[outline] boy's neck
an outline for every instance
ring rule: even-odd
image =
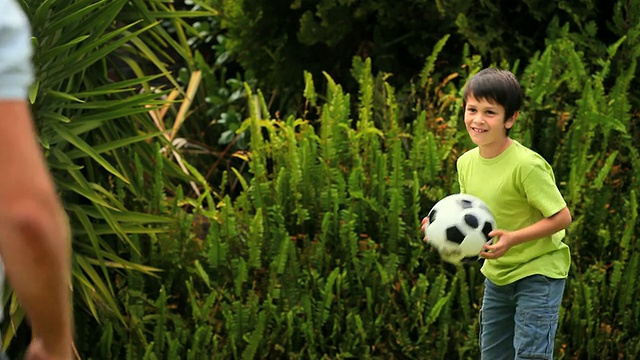
[[[487,145],[479,146],[479,152],[481,157],[486,159],[490,159],[496,157],[502,153],[510,146],[513,141],[510,137],[506,137],[501,141],[497,141]]]

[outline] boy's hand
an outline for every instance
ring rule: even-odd
[[[421,222],[421,226],[420,229],[423,235],[424,235],[423,240],[426,243],[428,243],[428,239],[426,236],[425,231],[428,226],[429,222],[429,218],[428,217],[424,217]]]
[[[498,240],[493,244],[489,243],[485,244],[483,249],[480,254],[481,257],[487,259],[495,259],[499,258],[505,254],[511,247],[513,237],[511,232],[504,230],[496,229],[489,233],[490,238],[498,237]]]
[[[421,231],[424,235],[423,240],[425,243],[429,244],[429,241],[425,233],[425,231],[429,224],[429,219],[428,217],[424,217],[421,222]],[[435,249],[432,245],[431,248],[432,253]]]

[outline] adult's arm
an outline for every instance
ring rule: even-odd
[[[0,196],[0,254],[4,263],[6,276],[25,311],[35,336],[42,344],[44,352],[52,359],[70,359],[72,339],[72,311],[70,289],[71,244],[68,223],[36,139],[28,105],[23,101],[0,101]]]
[[[4,263],[6,276],[25,311],[35,337],[26,356],[36,359],[71,359],[72,337],[72,310],[70,289],[71,273],[71,249],[68,223],[37,139],[29,106],[26,101],[28,85],[33,81],[31,33],[28,20],[15,0],[0,0],[0,255]]]

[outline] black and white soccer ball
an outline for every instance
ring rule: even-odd
[[[428,214],[429,223],[425,230],[425,234],[429,243],[437,250],[443,260],[455,264],[459,264],[468,260],[477,259],[484,245],[490,241],[489,233],[496,228],[495,219],[487,205],[477,197],[467,194],[455,194],[446,197],[435,204]]]

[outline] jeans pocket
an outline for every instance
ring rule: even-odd
[[[555,333],[558,322],[558,314],[544,314],[526,313],[517,320],[517,329],[514,341],[516,348],[517,359],[552,359],[553,353]]]

